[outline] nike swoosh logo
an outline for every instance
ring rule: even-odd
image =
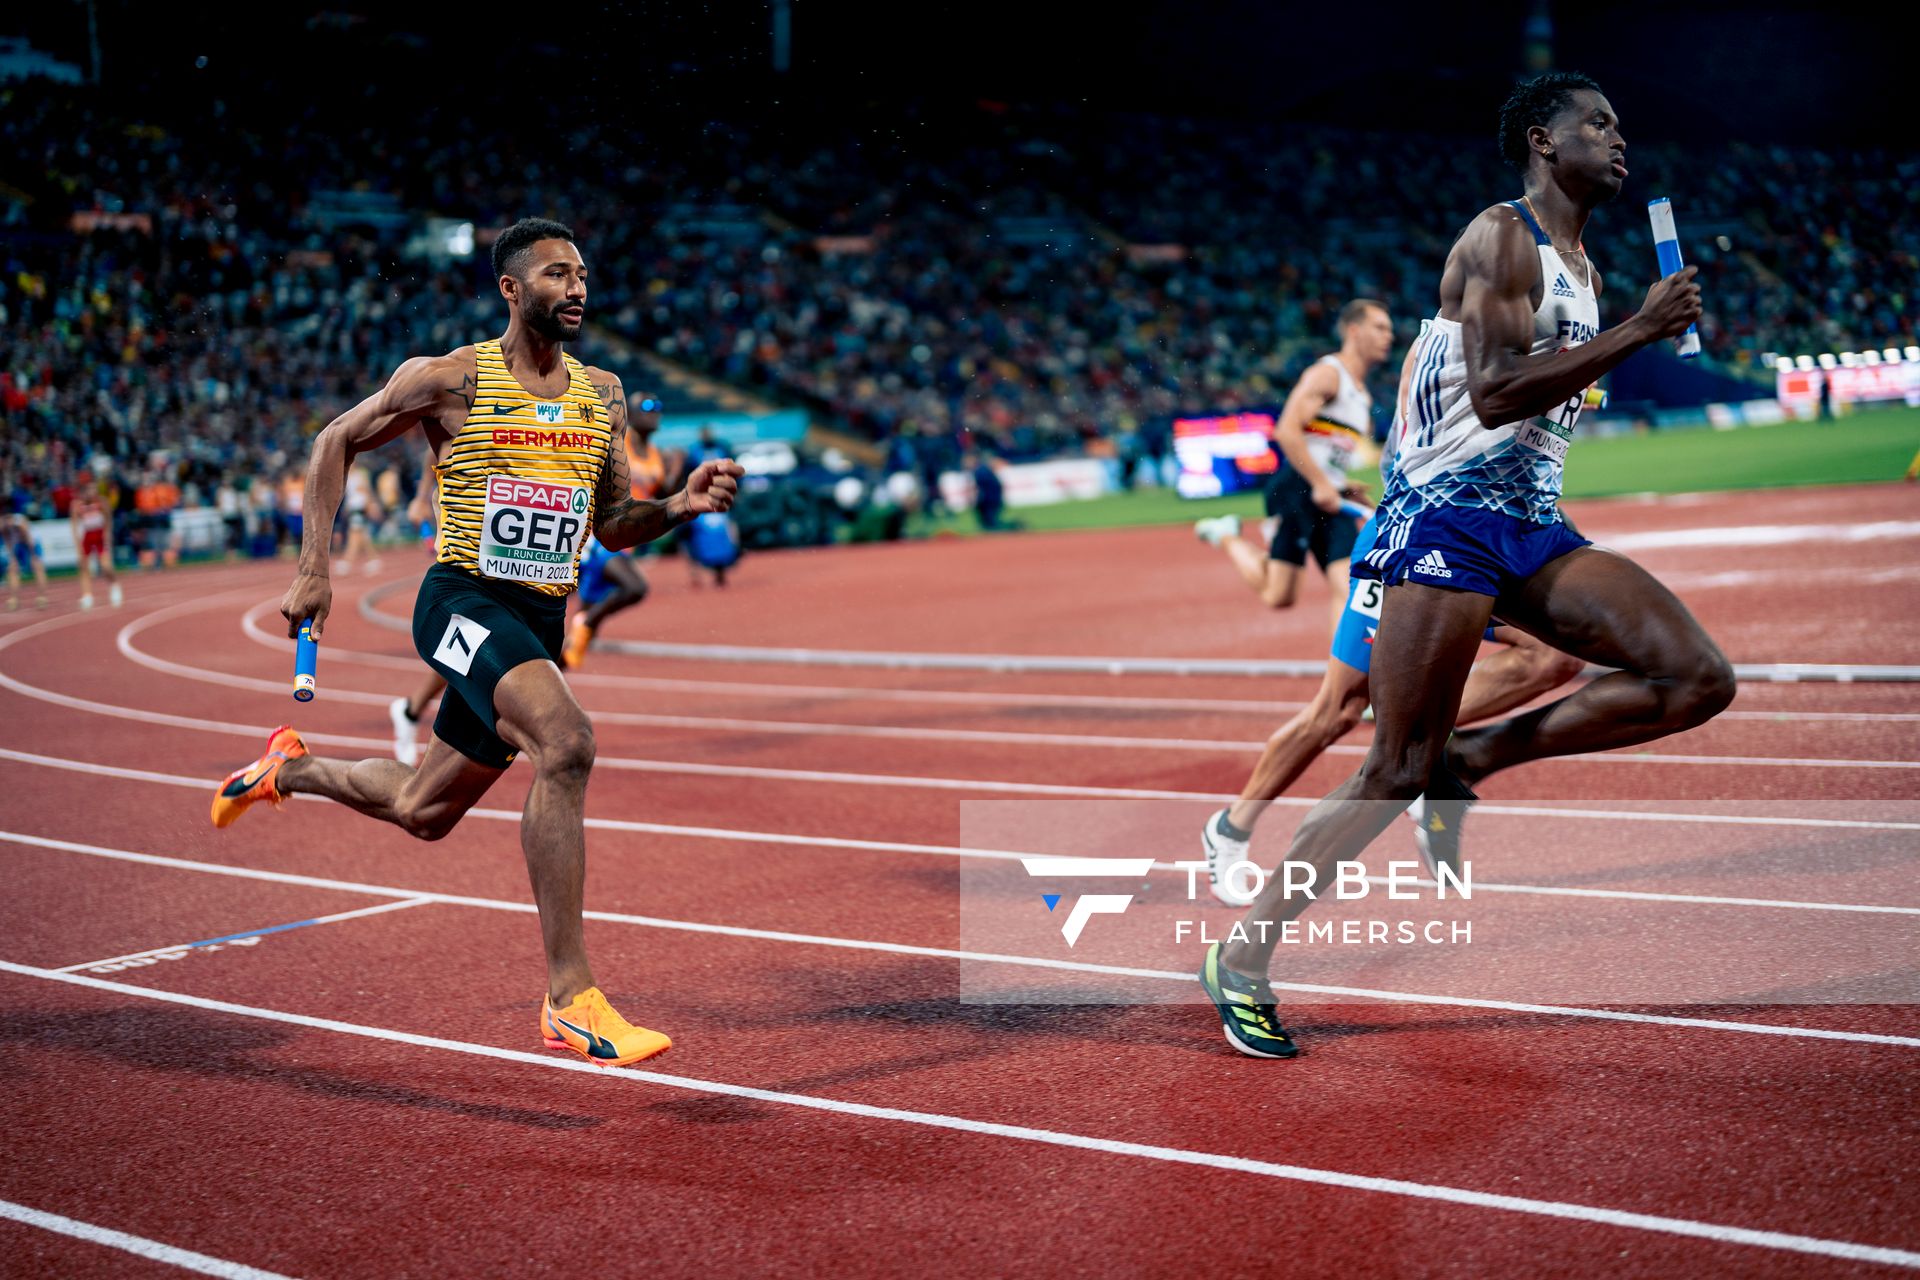
[[[275,752],[264,759],[258,773],[248,776],[243,776],[239,781],[239,787],[241,792],[248,790],[259,783],[275,766],[276,761],[283,762],[286,758],[283,752]]]
[[[588,1040],[588,1054],[593,1057],[611,1059],[619,1056],[618,1051],[612,1043],[588,1029],[576,1025],[556,1016],[555,1021],[561,1026]]]

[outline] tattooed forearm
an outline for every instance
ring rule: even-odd
[[[689,519],[684,493],[666,499],[656,500],[624,499],[607,505],[597,514],[595,535],[602,544],[614,551],[653,541]]]

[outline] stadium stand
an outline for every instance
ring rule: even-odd
[[[1455,232],[1487,198],[1514,186],[1487,139],[1396,137],[1390,158],[1360,136],[1318,126],[904,103],[911,129],[880,142],[840,118],[793,116],[775,137],[720,120],[685,138],[566,118],[516,98],[517,133],[489,128],[495,103],[405,103],[389,88],[319,113],[261,88],[216,134],[188,129],[164,101],[107,102],[90,89],[36,78],[3,89],[0,138],[23,162],[0,190],[0,481],[18,510],[57,515],[56,493],[101,457],[128,505],[151,469],[165,469],[189,507],[300,464],[308,437],[411,352],[449,348],[493,331],[500,312],[484,267],[487,230],[532,212],[575,224],[596,270],[591,318],[641,350],[673,413],[700,415],[748,403],[802,408],[813,420],[925,465],[949,465],[971,444],[1020,460],[1094,448],[1130,453],[1171,414],[1274,401],[1328,338],[1333,313],[1355,294],[1387,298],[1404,335],[1431,309],[1431,279]],[[1725,145],[1685,156],[1650,144],[1633,148],[1636,189],[1686,192],[1690,255],[1703,268],[1708,357],[1737,374],[1765,353],[1914,344],[1920,269],[1910,228],[1920,160],[1880,152]],[[1637,202],[1599,218],[1610,322],[1635,306],[1650,268]],[[552,161],[518,142],[544,129],[568,143]]]

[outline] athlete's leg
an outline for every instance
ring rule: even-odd
[[[406,707],[409,718],[416,721],[422,718],[428,705],[436,698],[442,695],[447,687],[447,680],[434,671],[430,670],[428,674],[414,692],[408,696]]]
[[[390,759],[370,759],[352,762],[309,756],[287,761],[280,769],[275,787],[281,794],[308,793],[336,800],[364,814],[398,826],[417,838],[431,841],[445,837],[504,771],[472,760],[435,735],[417,769]]]
[[[549,971],[549,993],[555,1008],[564,1008],[594,983],[585,950],[582,919],[585,865],[584,796],[596,749],[591,723],[553,662],[543,660],[523,663],[509,671],[495,687],[496,733],[530,760],[535,772],[521,823],[522,846],[541,924]]]
[[[580,620],[587,627],[589,634],[597,633],[598,627],[612,614],[639,604],[644,600],[649,590],[648,584],[631,557],[620,553],[607,562],[602,571],[604,578],[614,588],[582,612]]]
[[[1235,827],[1250,832],[1263,812],[1330,746],[1357,725],[1368,702],[1368,675],[1337,659],[1329,659],[1325,676],[1310,703],[1270,736],[1259,761],[1229,813],[1229,822]]]
[[[1324,886],[1335,862],[1357,856],[1415,797],[1463,790],[1440,766],[1442,750],[1456,721],[1460,695],[1492,609],[1490,596],[1405,583],[1388,589],[1375,642],[1370,680],[1376,716],[1376,737],[1361,769],[1311,810],[1293,841],[1286,860],[1312,865],[1316,884]],[[1287,893],[1283,876],[1273,876],[1249,910],[1242,931],[1221,950],[1221,961],[1238,973],[1264,977],[1279,935],[1278,925],[1302,913],[1314,899]]]
[[[78,579],[80,590],[80,604],[83,609],[92,606],[92,573],[90,565],[91,557],[85,549],[85,538],[83,534],[82,541],[82,549],[77,562]]]
[[[1643,743],[1701,724],[1725,708],[1735,693],[1735,677],[1726,658],[1681,602],[1667,588],[1630,559],[1585,546],[1555,560],[1500,602],[1500,614],[1553,646],[1582,659],[1618,668],[1549,706],[1457,735],[1448,751],[1448,767],[1468,782],[1524,761]]]
[[[1576,658],[1551,647],[1515,627],[1495,626],[1493,636],[1505,648],[1474,665],[1462,695],[1459,722],[1463,725],[1500,715],[1578,676],[1586,665]]]
[[[418,761],[419,753],[417,743],[420,722],[428,705],[445,691],[448,682],[436,671],[430,668],[427,677],[413,693],[390,703],[390,719],[394,732],[394,757],[403,764],[413,767]]]
[[[1350,559],[1342,558],[1322,565],[1331,594],[1330,609],[1330,631],[1337,631],[1341,617],[1347,606],[1350,582],[1349,575]]]

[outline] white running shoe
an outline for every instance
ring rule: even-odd
[[[1221,901],[1230,905],[1242,907],[1250,905],[1256,896],[1228,879],[1228,872],[1235,863],[1248,860],[1249,842],[1236,840],[1221,832],[1218,824],[1229,815],[1229,809],[1223,809],[1208,817],[1202,833],[1203,851],[1208,867],[1212,892]]]
[[[78,601],[78,607],[82,610],[90,610],[94,605],[94,597],[90,594],[83,594]]]
[[[390,716],[394,733],[394,755],[397,760],[411,768],[417,765],[419,754],[417,742],[418,722],[407,715],[409,700],[403,696],[390,702]]]
[[[111,605],[116,608],[122,606],[124,598],[121,586],[116,582],[110,585],[109,597]]]
[[[1197,537],[1210,545],[1218,547],[1225,538],[1238,535],[1241,527],[1240,516],[1232,514],[1227,514],[1216,517],[1201,519],[1195,523],[1194,530]]]

